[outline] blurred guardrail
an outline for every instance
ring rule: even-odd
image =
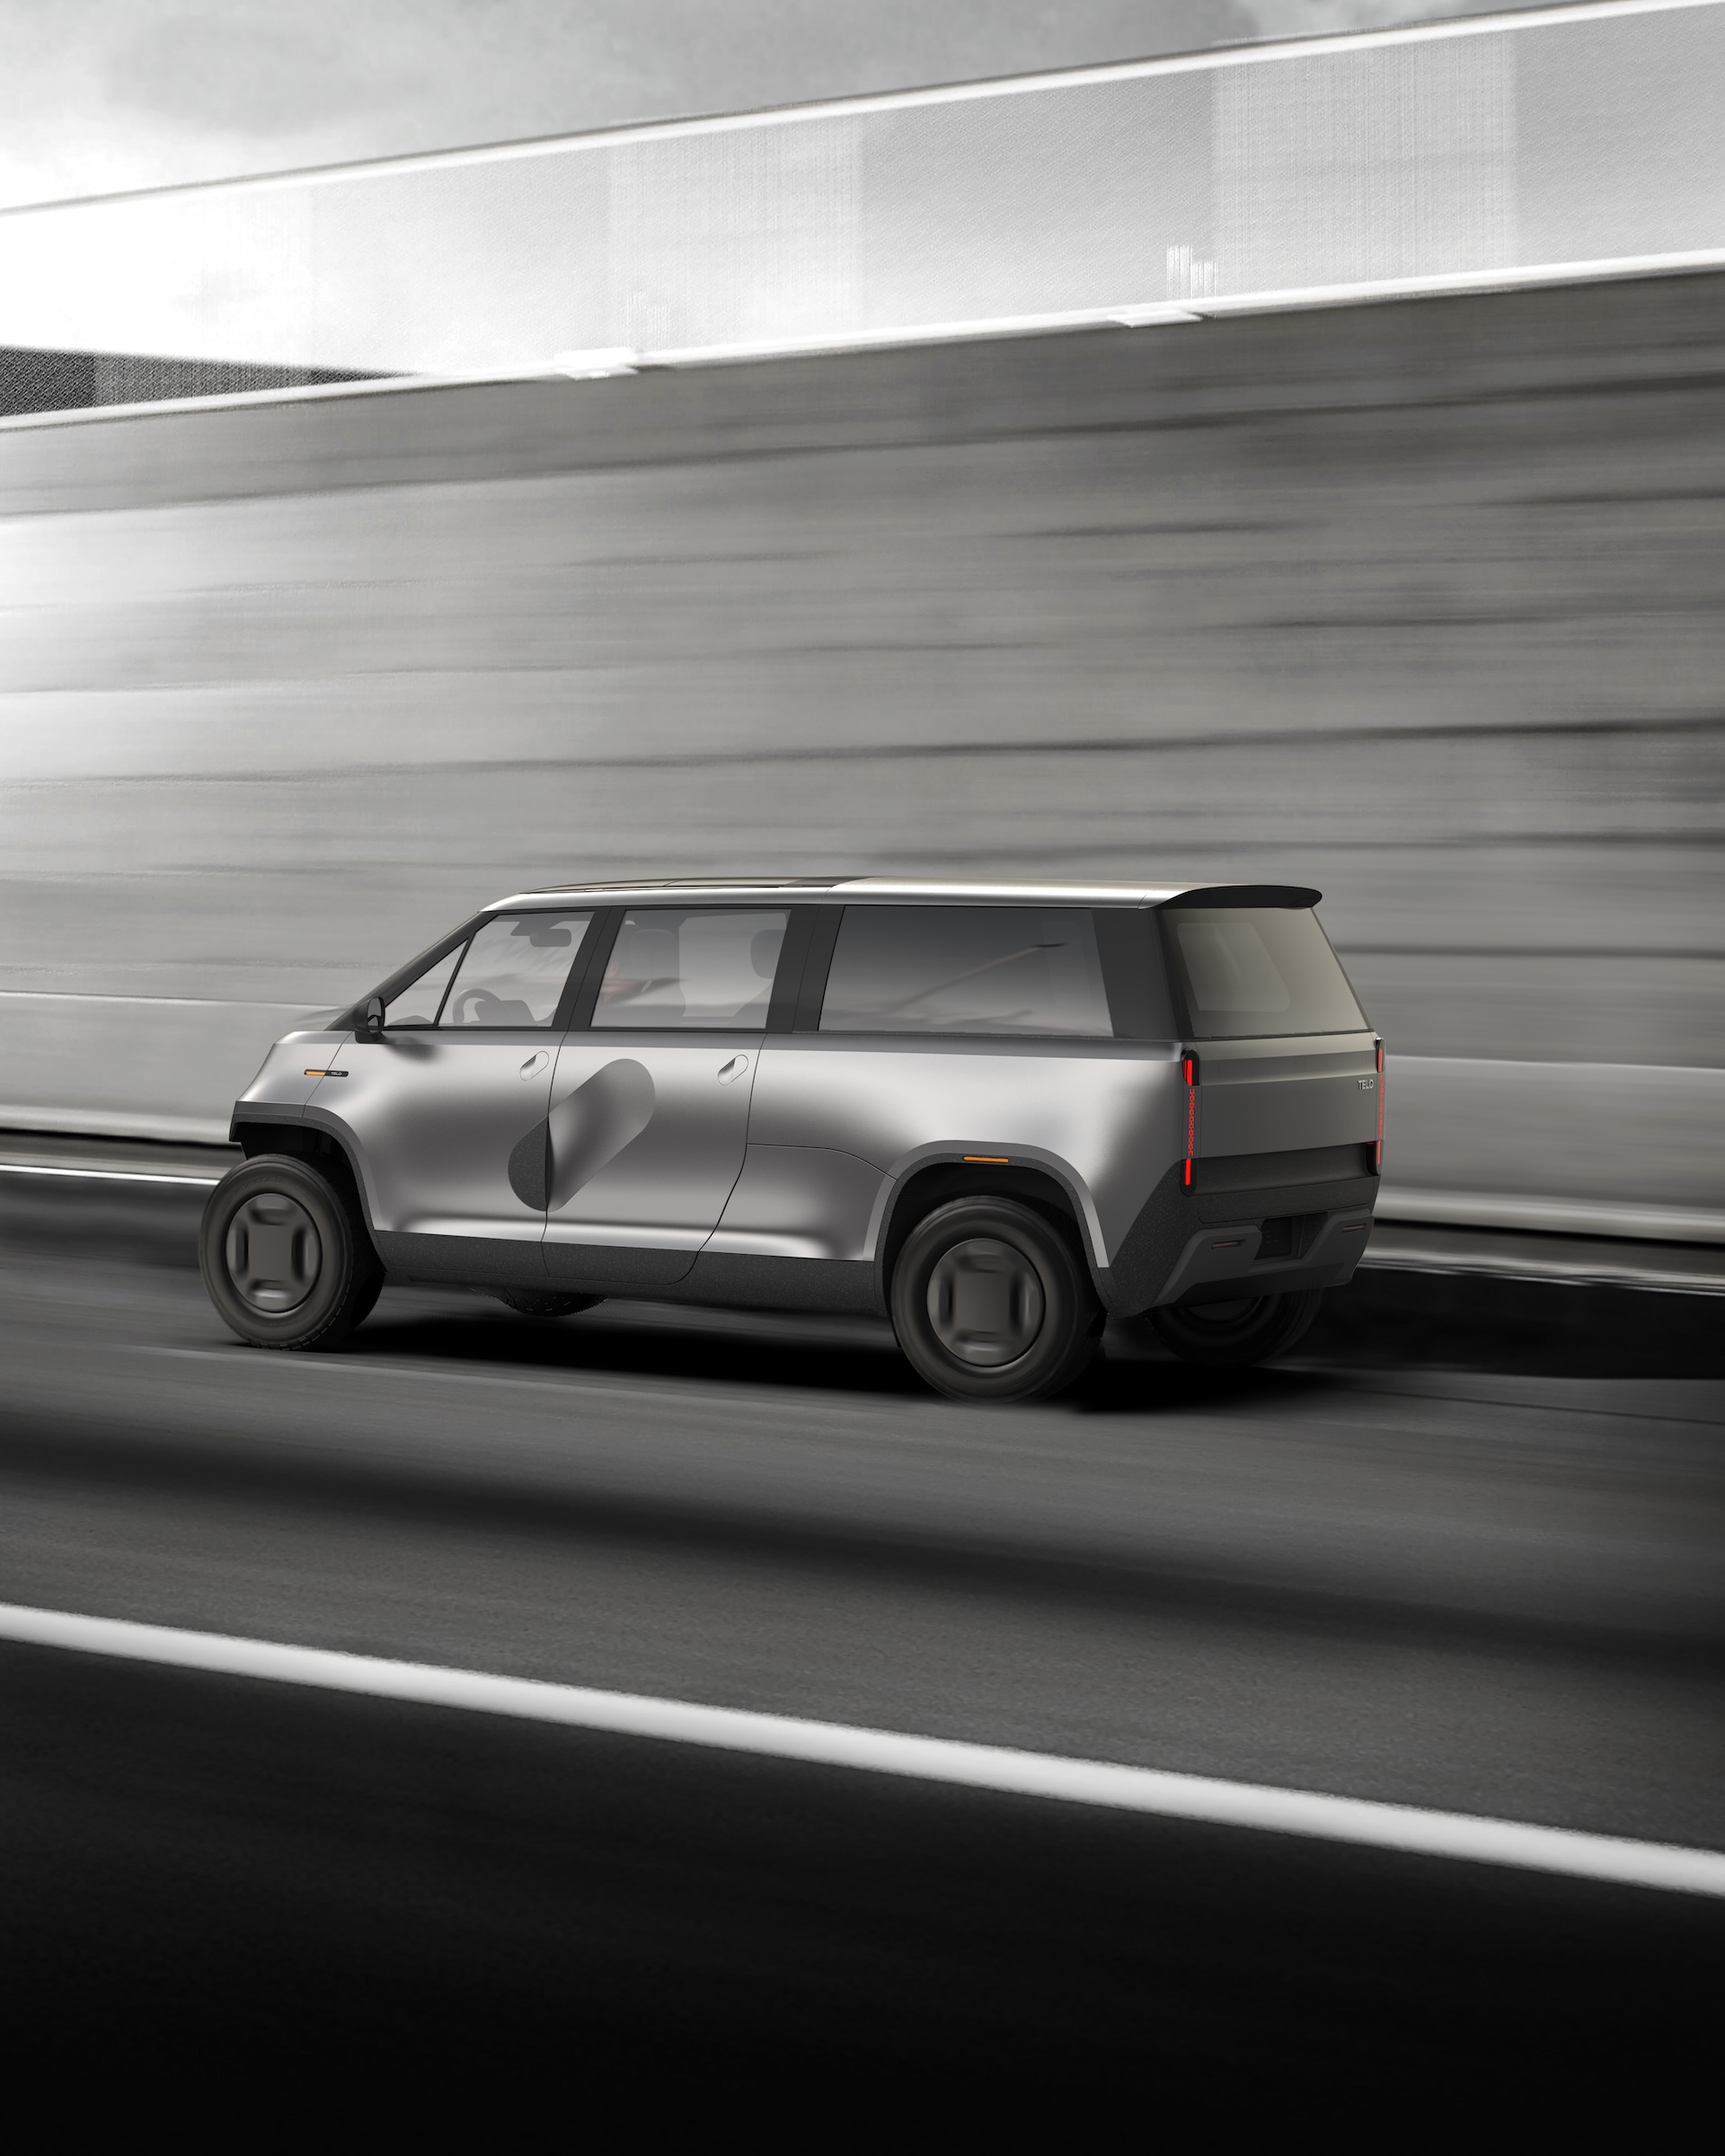
[[[1318,885],[1331,930],[1390,1047],[1389,1215],[1700,1243],[1725,1226],[1720,817],[1725,662],[1725,277],[1694,276],[573,380],[374,389],[0,427],[0,1020],[8,1048],[0,1125],[213,1138],[266,1043],[300,1012],[348,999],[485,897],[572,875],[892,870],[1286,879]]]
[[[1725,73],[1725,8],[1713,0],[1605,2],[970,84],[13,211],[0,216],[0,343],[63,361],[66,385],[27,392],[40,401],[107,402],[311,380],[321,371],[456,374],[611,362],[633,351],[674,357],[752,344],[856,340],[943,325],[1159,305],[1195,310],[1446,279],[1474,282],[1681,259],[1725,250],[1725,144],[1717,89]]]

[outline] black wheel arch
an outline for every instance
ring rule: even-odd
[[[271,1116],[270,1110],[236,1108],[230,1123],[230,1142],[239,1144],[247,1160],[267,1154],[285,1154],[314,1164],[352,1197],[369,1236],[372,1226],[364,1182],[348,1135],[320,1121]]]
[[[959,1197],[1015,1199],[1046,1218],[1070,1241],[1094,1287],[1101,1289],[1075,1196],[1052,1170],[1039,1166],[978,1164],[950,1156],[920,1164],[893,1190],[879,1237],[875,1259],[875,1293],[880,1310],[889,1309],[891,1277],[898,1254],[919,1223],[939,1206]]]

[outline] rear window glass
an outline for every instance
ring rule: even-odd
[[[1170,908],[1161,915],[1164,935],[1195,1038],[1276,1037],[1361,1030],[1367,1022],[1314,915],[1310,910],[1275,908]]]
[[[474,934],[443,1004],[438,1023],[444,1028],[548,1026],[552,1022],[571,970],[591,920],[590,913],[569,914],[544,913],[489,918]]]
[[[845,908],[830,968],[820,1022],[823,1032],[862,1031],[1106,1036],[1111,1029],[1089,909],[884,906]]]

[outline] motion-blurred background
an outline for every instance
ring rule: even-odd
[[[6,7],[15,70],[0,234],[0,995],[9,1053],[0,1125],[214,1140],[266,1044],[302,1012],[349,999],[482,900],[556,879],[876,870],[1306,881],[1392,1054],[1385,1217],[1684,1242],[1725,1241],[1720,850],[1725,495],[1725,4],[1628,0],[1413,25],[1373,4],[872,5],[370,6],[349,32],[336,7]],[[741,117],[639,123],[641,111],[762,107]]]
[[[876,2101],[896,2145],[944,2086],[966,2129],[1040,2090],[1066,2146],[1122,2117],[1322,2121],[1466,2109],[1460,2125],[1628,2099],[1641,2146],[1682,2145],[1680,2092],[1712,2053],[1725,1815],[1721,733],[1725,732],[1725,0],[1618,0],[1502,14],[1409,0],[0,0],[0,2014],[57,2119],[102,2100],[182,2118],[378,2117],[380,2147],[473,2099],[481,2147],[543,2138],[544,2119],[848,2120]],[[559,1318],[398,1282],[339,1356],[255,1354],[230,1339],[192,1268],[233,1097],[295,1018],[351,1000],[487,898],[568,878],[851,870],[1307,882],[1389,1047],[1387,1180],[1367,1264],[1289,1360],[1216,1372],[1120,1328],[1071,1397],[986,1412],[928,1395],[882,1321],[606,1303]],[[1092,1767],[1151,1770],[1163,1815],[882,1772],[875,1733],[1035,1752],[1092,1794]],[[783,1719],[784,1757],[710,1748],[712,1707]],[[579,1690],[576,1727],[524,1720],[523,1678]]]

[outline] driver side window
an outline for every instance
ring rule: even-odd
[[[538,913],[492,917],[482,923],[468,944],[437,1021],[442,1029],[477,1027],[545,1027],[551,1025],[568,977],[592,921],[591,912],[577,913]]]
[[[405,987],[399,991],[385,1008],[385,1024],[393,1029],[435,1026],[445,992],[465,947],[459,944]]]

